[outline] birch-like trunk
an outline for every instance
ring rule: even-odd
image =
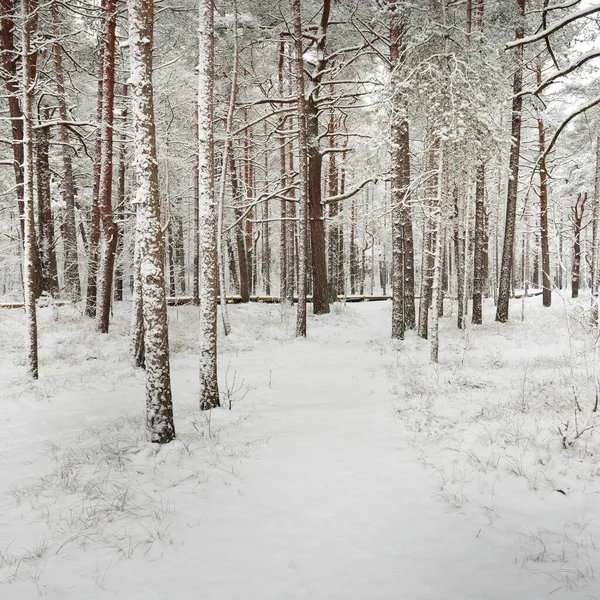
[[[218,287],[217,218],[217,208],[215,204],[214,175],[213,120],[214,52],[213,0],[201,0],[199,10],[198,126],[199,192],[200,240],[200,364],[199,372],[200,382],[200,409],[205,410],[220,406],[217,372],[217,291]]]
[[[595,178],[594,198],[592,210],[592,259],[591,263],[592,295],[592,322],[598,324],[598,308],[600,284],[600,270],[599,266],[600,256],[600,228],[599,224],[600,218],[600,133],[596,140],[596,155]]]
[[[153,0],[128,0],[132,99],[132,117],[134,136],[136,187],[135,201],[136,207],[136,228],[140,265],[141,287],[143,302],[145,359],[146,373],[146,424],[148,440],[154,443],[169,443],[175,436],[171,391],[167,312],[164,279],[162,240],[154,116],[152,78],[153,21],[154,11]]]
[[[438,308],[438,301],[441,294],[442,268],[442,264],[444,241],[444,228],[443,183],[444,153],[443,139],[439,144],[439,148],[437,184],[437,191],[434,210],[435,212],[435,247],[433,265],[431,316],[430,335],[430,361],[433,363],[438,363],[439,357],[439,322],[440,314]]]
[[[23,148],[23,171],[24,255],[24,273],[23,277],[24,287],[24,301],[27,327],[26,342],[27,355],[26,360],[27,371],[33,379],[38,379],[38,341],[35,286],[36,270],[36,245],[34,215],[33,147],[33,107],[34,97],[33,80],[31,76],[30,59],[32,51],[31,42],[33,23],[33,13],[30,0],[22,0],[22,36],[21,51],[22,67],[21,71],[23,132],[22,142]]]
[[[298,279],[297,283],[298,295],[296,331],[296,337],[306,337],[307,333],[306,289],[307,283],[307,224],[308,190],[307,137],[306,104],[304,77],[303,42],[303,35],[301,11],[301,0],[292,0],[294,31],[294,39],[296,55],[296,88],[298,108],[299,151],[299,192],[298,215]]]

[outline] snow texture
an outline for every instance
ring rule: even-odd
[[[518,320],[518,302],[508,324],[494,323],[491,303],[484,306],[484,325],[457,334],[451,315],[440,319],[440,365],[429,365],[429,344],[409,331],[403,343],[389,340],[391,302],[337,306],[329,317],[311,317],[309,339],[294,339],[294,310],[288,307],[252,305],[231,306],[233,333],[220,343],[222,409],[200,412],[197,405],[197,351],[198,309],[190,306],[170,310],[177,440],[161,447],[144,442],[143,373],[130,367],[127,358],[129,306],[117,305],[111,332],[103,337],[72,307],[40,310],[42,379],[32,383],[26,375],[22,347],[4,345],[0,351],[0,382],[3,423],[0,441],[0,580],[3,598],[26,600],[43,597],[65,600],[104,600],[111,598],[245,600],[250,599],[445,600],[588,600],[600,597],[595,570],[600,563],[599,452],[597,413],[592,413],[594,371],[599,364],[586,323],[589,299],[567,306],[555,295],[553,309],[541,310],[539,298],[527,299],[525,323]],[[25,322],[22,311],[0,311],[2,339],[12,339]],[[574,393],[580,399],[581,413],[573,410]]]

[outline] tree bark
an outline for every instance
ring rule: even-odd
[[[513,264],[513,258],[516,222],[521,136],[522,110],[523,99],[520,94],[523,86],[523,46],[519,46],[516,50],[517,64],[513,80],[513,94],[511,128],[512,141],[509,160],[509,171],[510,175],[507,188],[507,199],[504,238],[496,315],[496,322],[507,322],[509,315],[510,283]],[[516,29],[516,39],[524,38],[524,29],[523,22],[525,11],[526,0],[517,0],[521,19]]]
[[[64,261],[64,287],[65,295],[73,301],[78,301],[81,297],[81,287],[79,275],[75,205],[75,185],[68,127],[64,124],[59,127],[64,176],[63,181],[63,197],[65,202],[63,231]],[[51,5],[53,32],[56,41],[53,46],[53,51],[55,67],[58,109],[60,120],[64,122],[69,121],[65,92],[62,54],[61,35],[61,20],[57,1],[53,1]]]
[[[482,303],[484,283],[485,225],[485,163],[480,163],[477,168],[475,198],[475,229],[474,252],[473,305],[472,324],[482,324]]]
[[[540,187],[540,225],[542,272],[543,306],[547,307],[551,307],[551,281],[550,276],[551,270],[549,246],[548,213],[548,194],[547,173],[545,155],[546,146],[545,141],[545,126],[540,114],[538,116],[538,131],[540,160],[539,165]],[[542,82],[541,61],[537,61],[536,78],[538,87]]]
[[[114,104],[115,86],[115,63],[117,0],[105,0],[106,24],[103,75],[103,106],[101,128],[101,160],[98,202],[101,232],[99,255],[100,260],[98,284],[99,289],[97,317],[97,326],[100,333],[107,333],[109,329],[110,312],[111,304],[115,257],[118,231],[113,218],[112,199],[113,155]]]
[[[33,16],[38,3],[30,0],[22,0],[22,30],[21,55],[22,67],[21,71],[22,83],[22,144],[23,160],[22,164],[23,182],[22,192],[23,196],[24,234],[24,299],[27,329],[26,342],[27,354],[26,365],[28,373],[33,379],[38,379],[38,342],[35,281],[36,277],[36,256],[34,208],[33,157],[33,108],[34,96],[32,70],[30,66],[32,50],[31,44],[35,21]]]
[[[581,239],[582,221],[586,202],[588,196],[586,191],[583,195],[580,193],[573,209],[574,233],[573,258],[572,263],[571,286],[571,294],[572,298],[577,298],[579,294],[580,275],[581,255]]]
[[[298,216],[298,279],[297,283],[298,295],[296,331],[296,337],[306,337],[307,333],[306,291],[307,277],[306,271],[307,261],[307,211],[309,199],[308,194],[308,159],[307,154],[308,150],[307,127],[307,104],[305,94],[303,50],[303,35],[301,11],[301,0],[292,0],[295,51],[296,55],[296,88],[298,112],[299,150],[299,191]]]
[[[148,440],[154,443],[169,443],[175,436],[170,375],[167,311],[164,280],[162,239],[160,217],[160,206],[155,134],[152,80],[153,0],[128,0],[129,20],[132,99],[136,178],[136,203],[137,207],[136,234],[138,238],[143,304],[146,377],[146,425]]]
[[[213,0],[201,0],[199,8],[199,60],[198,95],[199,165],[200,233],[200,357],[200,409],[205,410],[220,406],[217,372],[217,308],[218,272],[217,241],[217,211],[215,203],[213,127],[214,51]]]
[[[49,160],[49,154],[50,132],[48,127],[42,127],[37,130],[36,140],[37,158],[37,185],[38,207],[38,235],[44,291],[57,299],[59,293],[57,266],[54,238],[54,222],[51,204],[51,176]],[[49,119],[48,109],[44,109],[45,121]]]
[[[14,16],[15,4],[14,0],[0,0],[0,52],[2,63],[2,67],[6,74],[5,82],[8,98],[9,114],[11,126],[14,173],[19,219],[19,226],[20,242],[25,252],[25,232],[27,217],[25,209],[23,164],[24,160],[24,150],[23,146],[24,124],[22,108],[22,93],[19,89],[23,79],[19,74],[19,63],[23,58],[14,44],[14,33],[15,29]],[[29,239],[30,247],[27,251],[31,255],[33,274],[33,293],[35,298],[39,297],[43,290],[42,270],[35,230],[33,230]],[[28,22],[30,41],[37,25],[37,0],[28,0],[28,9],[31,13]],[[35,80],[37,54],[33,53],[28,59],[30,82]]]
[[[390,37],[390,60],[392,71],[392,121],[391,130],[392,152],[392,184],[391,191],[392,213],[392,338],[403,340],[405,329],[415,329],[414,289],[414,258],[412,220],[410,201],[410,148],[409,125],[406,114],[407,108],[401,94],[394,89],[405,62],[407,13],[398,14],[400,9],[394,0],[390,0],[391,10]]]

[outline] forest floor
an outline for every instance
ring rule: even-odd
[[[169,309],[177,441],[159,448],[146,444],[143,429],[144,375],[128,366],[128,305],[117,306],[110,334],[101,337],[74,306],[40,311],[40,381],[30,382],[23,373],[23,312],[0,310],[0,598],[14,600],[44,597],[65,600],[127,599],[296,600],[473,600],[600,599],[600,412],[594,412],[600,360],[588,322],[588,300],[568,301],[555,294],[553,309],[542,309],[540,297],[526,300],[525,321],[520,320],[521,303],[515,300],[508,324],[494,323],[492,304],[486,305],[485,325],[457,332],[453,315],[441,319],[440,365],[429,365],[429,344],[410,333],[404,343],[389,340],[391,302],[335,306],[331,315],[309,319],[309,339],[294,340],[294,309],[259,305],[229,307],[234,332],[220,343],[222,408],[204,414],[197,410],[197,309],[190,306]]]

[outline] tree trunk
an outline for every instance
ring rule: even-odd
[[[540,115],[538,115],[538,128],[540,161],[539,165],[540,187],[540,224],[542,271],[543,306],[547,307],[551,307],[551,284],[550,275],[551,271],[549,245],[548,216],[548,192],[546,162],[544,154],[546,149],[545,140],[545,127]],[[542,71],[541,60],[537,64],[536,75],[537,85],[542,84]]]
[[[307,265],[307,212],[309,199],[308,194],[308,160],[307,153],[308,149],[307,128],[307,106],[305,94],[303,48],[303,34],[301,12],[301,0],[292,0],[292,4],[294,28],[294,38],[296,58],[296,88],[298,112],[299,150],[299,188],[298,219],[298,278],[297,283],[298,295],[296,331],[296,337],[306,337],[307,333],[306,287],[307,281],[306,269]]]
[[[457,287],[457,328],[462,330],[464,326],[465,274],[465,241],[463,233],[462,235],[459,195],[459,190],[457,185],[454,189],[454,246],[455,264]],[[463,227],[467,227],[466,220]]]
[[[437,181],[437,192],[435,206],[435,214],[434,218],[435,224],[435,248],[433,264],[432,293],[432,310],[430,340],[430,363],[439,363],[439,322],[440,314],[438,308],[438,301],[441,295],[441,283],[442,259],[444,243],[444,226],[443,185],[444,153],[443,140],[438,144],[439,150]]]
[[[63,182],[63,196],[65,204],[64,213],[63,239],[64,253],[64,289],[66,297],[75,302],[81,299],[81,287],[79,275],[79,263],[78,259],[75,205],[75,184],[72,163],[72,159],[68,129],[66,125],[59,126],[64,175]],[[61,20],[57,1],[53,1],[51,5],[53,32],[56,41],[53,46],[56,80],[58,112],[61,121],[65,122],[69,120],[65,92],[61,41]]]
[[[5,80],[7,93],[12,136],[13,165],[20,227],[19,228],[20,240],[24,253],[29,253],[31,257],[33,278],[33,293],[35,298],[39,297],[43,290],[42,270],[35,230],[32,231],[29,240],[30,248],[25,252],[25,230],[28,217],[25,208],[24,187],[24,173],[23,169],[24,157],[23,139],[24,133],[24,122],[21,104],[23,100],[19,87],[23,77],[19,73],[19,61],[23,59],[14,43],[15,24],[13,19],[15,4],[14,0],[0,0],[0,23],[1,27],[0,46],[2,67],[6,74]],[[28,9],[31,13],[28,21],[30,40],[37,26],[37,0],[28,0]],[[28,59],[30,82],[35,80],[37,54],[33,53]]]
[[[153,0],[128,0],[129,12],[130,51],[132,91],[132,108],[135,150],[137,223],[136,232],[138,236],[144,319],[146,379],[146,424],[148,440],[155,443],[169,443],[175,436],[170,375],[167,313],[164,280],[160,206],[154,118],[152,79]]]
[[[217,214],[214,191],[213,100],[214,78],[214,51],[213,0],[200,0],[199,39],[198,117],[199,131],[199,181],[200,221],[202,225],[200,232],[200,367],[200,409],[205,410],[220,406],[217,372],[217,306],[218,274],[217,241]]]
[[[124,131],[120,140],[119,159],[117,181],[117,214],[118,218],[117,235],[115,277],[114,294],[114,300],[119,301],[123,301],[123,264],[124,232],[126,197],[126,176],[127,166],[126,162],[127,154],[127,145],[128,141]],[[128,86],[124,84],[122,92],[123,98],[121,112],[121,126],[124,127],[127,120],[127,104]]]
[[[572,298],[577,298],[579,293],[581,256],[581,237],[582,221],[586,202],[588,196],[586,191],[583,195],[580,193],[573,209],[574,233],[574,238],[571,283]]]
[[[599,264],[600,258],[600,228],[599,224],[600,218],[600,133],[596,139],[596,154],[595,177],[594,199],[592,219],[592,253],[591,276],[592,281],[591,285],[593,306],[592,311],[592,322],[598,324],[598,302],[600,286],[600,268]]]
[[[59,294],[57,267],[54,240],[54,222],[51,204],[51,177],[49,159],[49,149],[50,133],[48,127],[43,127],[37,130],[37,185],[38,207],[38,235],[44,291],[56,299]],[[45,108],[45,120],[49,119],[49,111]]]
[[[33,108],[34,96],[32,72],[30,65],[32,51],[31,42],[35,23],[33,15],[38,3],[30,0],[22,0],[22,33],[21,53],[22,67],[21,71],[22,81],[22,110],[23,126],[22,131],[23,171],[23,185],[22,190],[24,203],[23,207],[24,221],[24,299],[27,329],[26,343],[27,353],[26,365],[28,373],[33,379],[38,379],[38,342],[35,281],[36,277],[36,254],[34,212],[33,153]]]
[[[85,314],[93,319],[96,315],[97,301],[97,283],[100,231],[100,222],[99,199],[102,152],[102,137],[100,129],[97,130],[95,143],[94,182],[92,200],[90,231],[88,250],[88,269]],[[98,73],[97,96],[97,122],[101,125],[103,116],[103,87],[104,59],[104,47],[98,35],[99,44],[97,69]],[[103,8],[106,0],[102,0]]]
[[[472,324],[482,324],[482,303],[484,283],[485,225],[485,167],[484,163],[480,163],[477,168],[475,198],[475,231],[474,254],[473,305]]]
[[[391,135],[392,145],[392,184],[391,191],[392,213],[392,338],[403,339],[405,329],[415,329],[414,289],[414,258],[412,220],[410,201],[410,161],[409,124],[407,119],[405,102],[401,94],[396,92],[393,99]],[[394,6],[391,11],[390,38],[390,60],[392,71],[392,83],[395,85],[404,63],[406,46],[405,36],[407,24],[405,14],[397,14],[400,9],[393,0],[389,3]]]
[[[199,145],[198,132],[198,106],[196,106],[194,117],[194,141],[195,145],[193,173],[194,195],[194,220],[193,243],[193,265],[192,288],[193,304],[199,306],[200,302],[199,276],[200,256],[200,227],[199,204],[199,162],[198,149]]]
[[[516,51],[517,65],[514,75],[513,84],[513,93],[511,127],[512,141],[509,162],[509,171],[510,175],[507,188],[507,199],[504,237],[496,316],[496,321],[507,322],[509,315],[510,283],[513,264],[513,258],[516,222],[518,186],[519,176],[519,163],[521,139],[522,108],[523,100],[520,94],[523,86],[523,46],[519,46]],[[524,38],[524,29],[522,19],[516,30],[516,39]],[[521,18],[524,19],[526,0],[517,0]]]
[[[103,106],[101,126],[101,160],[98,202],[101,231],[99,254],[100,261],[98,283],[99,292],[98,297],[97,326],[100,333],[108,333],[109,326],[113,279],[117,239],[117,228],[113,218],[112,199],[113,153],[114,102],[115,86],[115,60],[117,0],[105,0],[106,21],[103,78]]]

